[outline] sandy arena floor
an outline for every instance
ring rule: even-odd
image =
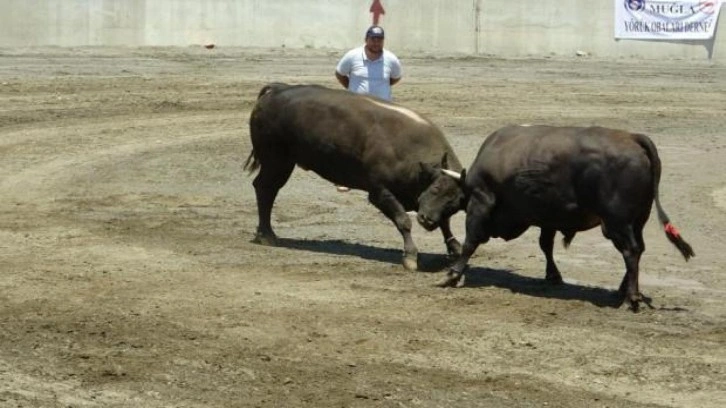
[[[635,314],[614,305],[614,292],[625,271],[621,257],[596,229],[579,235],[567,252],[558,245],[555,255],[568,285],[556,289],[543,284],[544,260],[538,248],[536,228],[511,243],[497,240],[481,247],[472,261],[472,286],[459,290],[434,288],[446,265],[440,234],[414,227],[424,272],[407,272],[399,265],[402,242],[394,226],[371,206],[362,192],[338,193],[330,183],[298,168],[278,199],[272,222],[285,245],[273,249],[250,243],[257,221],[252,179],[241,169],[250,149],[247,119],[257,93],[266,82],[315,83],[336,87],[333,71],[338,51],[169,48],[46,48],[0,50],[0,407],[622,407],[723,407],[726,400],[726,120],[726,68],[703,61],[606,61],[592,58],[510,59],[401,55],[406,77],[395,89],[396,100],[439,123],[467,167],[487,133],[511,123],[594,124],[645,132],[657,142],[664,167],[660,197],[671,218],[698,254],[687,264],[667,241],[653,215],[645,231],[648,248],[641,262],[641,289],[654,300],[655,309]],[[454,233],[463,240],[463,212],[454,218]]]

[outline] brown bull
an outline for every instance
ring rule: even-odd
[[[257,200],[259,221],[255,241],[263,244],[274,245],[277,240],[270,221],[273,204],[278,192],[287,181],[296,165],[314,172],[333,183],[368,192],[368,200],[396,225],[404,240],[403,265],[409,269],[417,269],[417,249],[411,237],[411,221],[406,211],[417,211],[424,191],[429,200],[442,196],[463,195],[456,181],[442,173],[443,168],[461,172],[462,166],[441,131],[427,119],[406,108],[371,97],[310,85],[293,86],[278,83],[265,86],[261,91],[250,118],[250,133],[253,150],[244,167],[252,172],[259,168],[259,173],[253,181]],[[437,222],[428,224],[429,229],[440,227],[449,254],[458,255],[462,247],[451,233],[449,217],[458,210],[441,207],[447,216],[435,215]]]
[[[687,260],[696,254],[670,222],[660,203],[658,190],[661,173],[661,164],[656,148],[651,139],[644,135],[599,127],[510,126],[496,131],[485,140],[468,172],[463,172],[460,183],[466,199],[453,194],[444,206],[458,205],[466,211],[466,235],[463,252],[440,285],[462,286],[465,282],[465,267],[478,246],[493,237],[511,240],[521,235],[531,226],[541,227],[539,245],[546,258],[546,279],[553,283],[562,283],[562,278],[553,258],[553,244],[556,231],[563,233],[565,246],[569,245],[577,232],[600,226],[605,237],[611,240],[625,261],[626,272],[619,289],[623,298],[635,311],[644,298],[639,289],[638,279],[640,258],[645,249],[642,233],[654,203],[667,237]],[[422,206],[419,210],[420,221],[443,214],[441,208]]]

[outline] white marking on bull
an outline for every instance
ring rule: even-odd
[[[429,125],[429,122],[414,112],[408,109],[401,106],[385,104],[369,98],[369,101],[378,106],[398,112],[420,123]]]

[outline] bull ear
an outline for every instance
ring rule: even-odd
[[[462,187],[465,187],[466,175],[466,169],[462,169],[460,173],[461,175],[459,182]]]
[[[449,168],[448,163],[448,152],[444,152],[441,162],[441,168],[443,169],[447,169]]]

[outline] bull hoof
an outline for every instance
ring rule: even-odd
[[[403,258],[403,262],[402,262],[405,269],[411,271],[416,271],[418,270],[417,257],[415,256],[404,256]]]
[[[275,234],[265,234],[258,232],[253,239],[252,242],[262,245],[269,246],[278,246],[278,239]]]
[[[562,275],[547,275],[545,279],[548,284],[556,286],[559,286],[564,284],[564,282],[561,276]]]
[[[436,286],[441,287],[451,287],[460,288],[465,285],[465,275],[462,273],[453,273],[449,272],[447,275],[436,283]]]
[[[641,303],[645,304],[650,310],[656,309],[652,304],[652,298],[645,296],[641,293],[638,293],[637,295],[627,298],[625,303],[628,305],[628,309],[635,313],[641,311]]]

